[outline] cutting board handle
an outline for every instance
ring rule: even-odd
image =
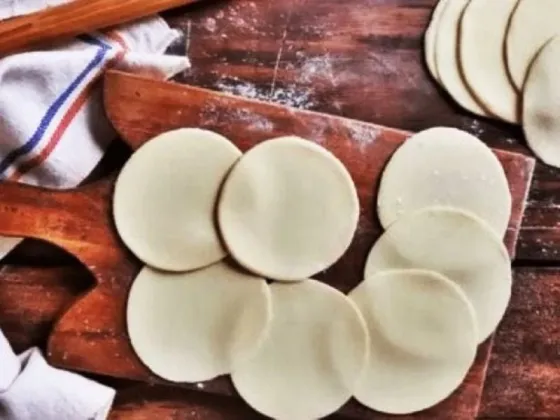
[[[113,227],[111,211],[111,195],[114,181],[113,177],[74,190],[59,191],[8,182],[0,182],[0,235],[15,237],[26,237],[40,239],[58,246],[75,256],[90,269],[94,268],[100,272],[108,272],[107,268],[131,259],[125,248],[120,241]],[[101,283],[103,276],[96,276]]]
[[[0,186],[0,234],[6,236],[16,236],[37,238],[61,245],[60,236],[67,226],[73,224],[72,220],[76,215],[58,204],[70,203],[66,198],[74,196],[72,192],[49,191],[45,189],[8,182],[2,182]]]

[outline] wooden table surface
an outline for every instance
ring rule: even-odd
[[[438,125],[455,126],[475,134],[492,146],[529,154],[521,131],[517,128],[473,117],[459,109],[429,78],[422,59],[422,36],[436,0],[297,0],[255,1],[239,0],[207,1],[168,13],[164,17],[186,35],[170,49],[174,53],[188,55],[192,61],[192,69],[177,77],[178,81],[251,97],[415,131]],[[479,412],[480,418],[560,418],[560,171],[538,164],[519,241],[514,269],[514,289],[511,305],[497,333]],[[0,271],[0,325],[18,352],[35,344],[44,347],[52,323],[76,296],[92,285],[89,273],[69,256],[45,244],[27,240],[5,260]],[[206,419],[250,419],[261,418],[239,401],[185,390],[104,378],[95,379],[119,388],[111,419]],[[116,142],[92,178],[98,178],[119,167],[128,155],[127,148]]]

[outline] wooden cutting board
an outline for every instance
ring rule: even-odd
[[[111,71],[106,75],[104,88],[106,111],[121,136],[134,150],[160,132],[182,127],[200,127],[216,131],[231,139],[243,151],[264,140],[277,136],[293,134],[315,141],[332,151],[347,167],[357,187],[361,205],[360,222],[352,245],[343,258],[318,278],[346,292],[360,282],[367,253],[381,232],[375,211],[377,186],[383,167],[393,152],[411,134],[403,131],[333,116],[288,108],[181,85]],[[114,176],[91,185],[68,191],[52,191],[34,187],[5,183],[0,185],[0,234],[38,238],[53,243],[71,253],[89,269],[96,279],[96,286],[71,306],[54,327],[48,344],[48,356],[52,364],[69,369],[154,382],[165,382],[150,373],[134,354],[127,337],[125,317],[126,298],[131,284],[141,265],[123,246],[114,230],[111,212],[111,198]],[[476,415],[492,344],[490,339],[480,347],[476,362],[462,387],[437,407],[414,416],[414,418],[470,419]],[[513,196],[513,210],[505,242],[513,258],[519,229],[534,168],[534,160],[523,155],[502,151],[495,151],[505,169]],[[222,377],[204,384],[204,392],[235,395],[228,378]],[[341,414],[354,418],[371,418],[372,412],[352,400],[341,410]]]

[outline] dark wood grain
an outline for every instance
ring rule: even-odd
[[[491,417],[517,418],[522,417],[534,418],[539,417],[560,418],[560,274],[558,269],[546,268],[539,269],[524,268],[516,270],[516,280],[511,303],[505,318],[498,331],[489,369],[489,373],[481,409],[481,415]]]
[[[63,312],[71,305],[75,298],[82,294],[93,285],[93,277],[81,266],[50,268],[35,268],[4,265],[0,271],[0,327],[16,351],[20,352],[32,346],[40,346],[44,348],[53,325]]]

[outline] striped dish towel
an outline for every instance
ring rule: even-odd
[[[147,72],[166,78],[186,69],[189,65],[187,58],[164,55],[165,50],[181,34],[171,29],[161,18],[156,17],[101,33],[87,34],[69,42],[59,43],[48,49],[27,52],[0,58],[0,179],[54,188],[72,188],[82,182],[98,163],[112,139],[116,137],[104,113],[99,80],[105,68],[115,67],[129,71]],[[31,349],[17,357],[0,330],[0,419],[5,420],[102,420],[106,419],[115,394],[114,390],[78,375],[49,367],[38,349]],[[67,1],[63,0],[0,0],[0,19],[31,12]],[[0,237],[0,259],[18,243],[19,239]]]
[[[184,70],[189,66],[188,58],[165,55],[165,50],[181,34],[171,29],[160,17],[154,17],[102,33],[94,33],[82,36],[70,42],[59,43],[46,50],[32,51],[13,55],[0,59],[0,179],[53,188],[72,188],[82,182],[98,163],[115,135],[104,113],[99,80],[104,70],[113,67],[135,72],[148,72],[166,78]],[[0,17],[6,17],[36,10],[65,0],[0,0]],[[21,241],[16,238],[0,238],[0,259]]]

